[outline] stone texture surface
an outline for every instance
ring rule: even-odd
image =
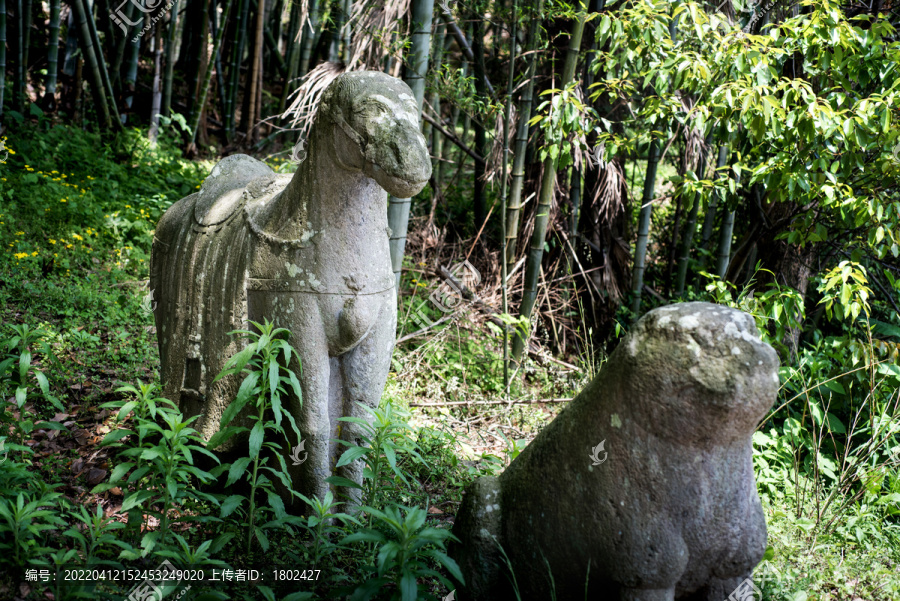
[[[660,601],[684,600],[724,601],[762,558],[766,545],[766,528],[752,472],[752,433],[774,401],[778,390],[777,354],[760,340],[753,318],[741,311],[706,303],[682,303],[659,308],[645,315],[619,345],[596,378],[553,420],[498,478],[480,478],[467,491],[453,530],[462,542],[451,547],[469,586],[459,588],[460,600],[501,601],[514,598],[509,572],[497,543],[506,551],[523,601],[550,599],[551,575],[557,599]],[[604,451],[592,453],[602,440]]]
[[[384,389],[395,337],[396,297],[389,255],[386,210],[387,193],[406,198],[418,193],[430,177],[431,165],[424,138],[419,132],[418,111],[412,93],[404,82],[378,72],[354,72],[342,74],[326,89],[309,136],[307,155],[294,175],[278,175],[261,162],[244,155],[230,156],[217,164],[198,192],[174,204],[157,224],[151,258],[151,285],[157,304],[155,311],[165,396],[177,402],[186,416],[203,415],[194,425],[207,439],[217,431],[222,412],[235,395],[241,378],[231,377],[212,383],[227,359],[244,345],[227,333],[267,319],[289,330],[302,365],[293,364],[303,391],[303,406],[293,397],[286,405],[296,418],[309,456],[301,466],[290,466],[295,488],[303,494],[324,496],[340,450],[331,439],[359,442],[355,426],[336,420],[342,416],[369,417],[356,403],[377,406]],[[356,461],[338,474],[360,482],[362,466]]]

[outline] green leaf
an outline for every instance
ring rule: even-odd
[[[307,601],[314,598],[314,594],[310,592],[301,592],[297,591],[299,592],[292,593],[286,596],[282,601]]]
[[[251,457],[241,457],[232,464],[229,470],[226,486],[230,486],[239,479],[243,475],[251,461]]]
[[[207,443],[207,447],[210,449],[214,449],[223,444],[234,435],[240,432],[247,431],[247,428],[242,426],[227,426],[214,434]]]
[[[128,429],[124,428],[119,428],[108,433],[101,442],[101,446],[110,444],[119,440],[127,436],[136,434],[134,432]]]
[[[336,465],[338,468],[346,465],[362,457],[368,453],[371,449],[364,447],[354,446],[345,451]]]
[[[122,479],[135,464],[130,462],[126,462],[118,465],[114,468],[110,476],[110,482],[113,483],[117,482]]]
[[[153,497],[153,493],[151,491],[141,490],[130,494],[125,498],[120,511],[125,512],[135,507],[137,507],[149,498]]]
[[[220,423],[220,428],[227,426],[238,414],[243,408],[251,397],[252,392],[258,381],[259,377],[259,372],[251,372],[244,380],[239,388],[238,393],[234,401],[232,401],[223,413]]]
[[[402,572],[402,576],[399,584],[399,588],[401,593],[401,601],[416,601],[418,590],[415,575],[408,570],[404,569]]]
[[[271,491],[267,491],[269,504],[275,512],[276,517],[280,519],[286,516],[284,504],[280,496]]]
[[[353,488],[360,489],[364,489],[361,485],[353,481],[343,477],[337,476],[333,476],[326,478],[326,482],[333,485],[341,487]]]
[[[265,430],[263,421],[258,421],[253,427],[249,437],[249,458],[254,460],[258,458],[263,441]]]
[[[266,586],[262,585],[257,585],[257,590],[261,593],[266,601],[276,601],[272,589]]]

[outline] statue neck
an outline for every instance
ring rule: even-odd
[[[280,237],[297,239],[314,232],[342,230],[345,226],[383,232],[387,226],[386,213],[386,192],[373,180],[361,171],[346,168],[340,163],[331,140],[313,131],[310,136],[307,158],[301,162],[289,184],[275,201],[277,205],[272,209],[269,231],[277,232]]]

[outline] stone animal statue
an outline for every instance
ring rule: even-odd
[[[739,311],[705,302],[664,306],[646,314],[619,345],[596,378],[534,439],[500,476],[479,478],[467,490],[452,532],[462,541],[450,548],[467,582],[458,588],[459,600],[500,601],[515,599],[508,567],[497,545],[508,555],[522,600],[550,600],[552,586],[558,599],[587,599],[610,601],[725,601],[737,588],[754,586],[747,579],[765,552],[767,534],[752,467],[752,433],[774,401],[779,386],[776,351],[760,340],[753,317]]]
[[[217,431],[223,411],[236,394],[241,378],[233,376],[212,383],[228,358],[246,344],[227,333],[267,319],[291,332],[290,342],[297,349],[301,365],[292,364],[301,384],[303,399],[290,398],[284,405],[297,420],[308,457],[299,467],[288,462],[295,488],[306,495],[325,496],[340,451],[336,438],[359,444],[358,426],[337,419],[348,416],[371,419],[358,402],[374,408],[379,403],[389,369],[396,329],[396,292],[390,260],[386,209],[387,193],[407,199],[420,191],[431,175],[431,162],[419,125],[418,109],[410,88],[402,81],[378,72],[351,72],[340,75],[325,91],[308,137],[308,153],[294,175],[277,175],[264,164],[245,155],[230,156],[217,164],[198,192],[172,205],[158,223],[152,248],[150,285],[158,302],[155,311],[165,396],[177,402],[186,416],[201,415],[195,426],[207,440]],[[362,468],[359,461],[341,469],[339,475],[360,482]]]

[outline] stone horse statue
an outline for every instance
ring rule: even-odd
[[[178,403],[185,416],[201,415],[195,426],[207,440],[217,431],[222,413],[236,395],[242,377],[231,376],[212,383],[229,357],[245,345],[227,333],[267,319],[289,330],[301,363],[292,365],[301,383],[303,400],[292,398],[283,403],[297,421],[309,457],[300,466],[289,466],[295,488],[304,494],[324,497],[341,451],[336,438],[361,445],[358,426],[337,419],[346,416],[370,419],[357,403],[377,407],[388,375],[396,328],[396,292],[390,260],[386,208],[387,192],[403,199],[419,193],[431,175],[431,161],[419,126],[418,107],[407,84],[379,72],[351,72],[340,75],[324,93],[308,138],[308,153],[294,175],[278,175],[261,162],[241,154],[219,161],[198,192],[175,203],[162,217],[156,229],[152,250],[150,285],[158,300],[155,310],[164,396]],[[341,469],[339,475],[361,483],[362,465],[359,460]],[[234,439],[223,450],[234,448]]]

